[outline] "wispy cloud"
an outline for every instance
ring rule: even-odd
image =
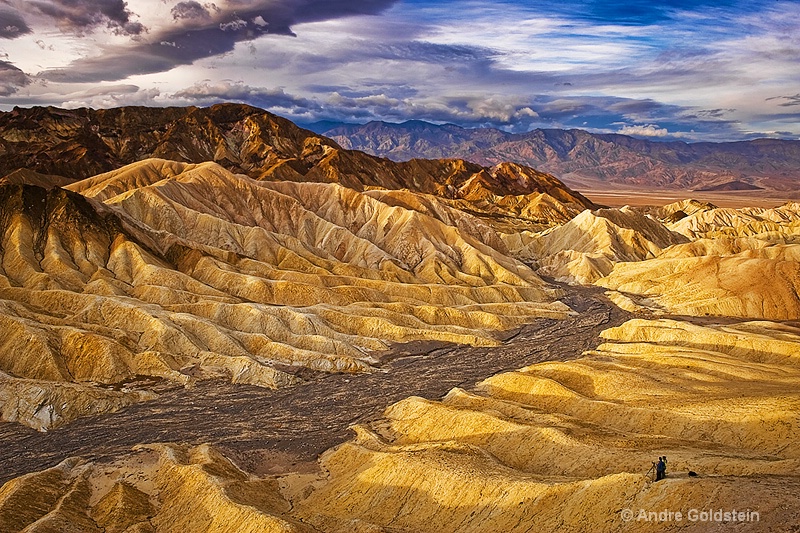
[[[17,92],[20,88],[30,84],[30,78],[21,70],[8,62],[0,60],[0,96],[8,96]]]
[[[777,104],[782,107],[800,106],[800,93],[794,95],[790,96],[779,96],[768,98],[767,97],[766,101],[778,100],[783,102]]]
[[[791,123],[791,109],[800,103],[797,93],[800,79],[800,3],[784,0],[736,0],[722,4],[708,0],[625,0],[562,0],[478,2],[471,0],[326,0],[33,0],[0,0],[0,22],[6,22],[5,46],[4,105],[41,103],[105,106],[134,102],[156,105],[208,104],[227,100],[247,102],[300,121],[327,120],[357,121],[418,119],[472,126],[488,125],[518,132],[537,127],[581,128],[662,138],[731,139],[761,135],[800,135],[800,125]]]

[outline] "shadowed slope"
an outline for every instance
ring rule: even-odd
[[[480,345],[496,344],[493,332],[513,328],[537,316],[563,317],[569,308],[554,300],[559,296],[524,265],[486,244],[500,242],[493,230],[466,214],[438,206],[438,218],[333,184],[259,182],[229,172],[215,164],[191,165],[153,159],[72,185],[96,206],[72,192],[19,187],[4,190],[1,293],[6,335],[0,369],[15,378],[61,383],[112,385],[149,376],[186,383],[221,376],[236,382],[272,387],[298,382],[287,370],[305,368],[323,371],[369,372],[370,350],[385,349],[388,343],[424,339]],[[84,403],[64,402],[63,407],[43,398],[37,405],[3,415],[43,429],[63,423],[88,409]]]
[[[79,180],[149,158],[158,158],[191,163],[215,162],[232,172],[245,174],[258,180],[337,183],[359,191],[369,188],[403,189],[435,195],[462,203],[478,214],[493,219],[499,216],[517,216],[536,224],[545,225],[565,221],[581,210],[592,206],[591,202],[551,176],[520,165],[501,164],[491,169],[456,159],[416,160],[400,163],[341,148],[335,142],[298,127],[289,121],[259,109],[240,104],[221,104],[206,108],[159,108],[129,107],[105,110],[40,108],[20,109],[0,114],[0,147],[4,154],[0,167],[0,177],[17,172],[8,180],[26,178],[31,182],[57,184],[59,177]],[[53,174],[48,180],[40,174]]]

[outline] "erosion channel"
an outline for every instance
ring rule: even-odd
[[[211,443],[247,471],[265,474],[287,469],[314,468],[317,454],[349,438],[349,425],[378,419],[387,406],[411,395],[432,399],[440,398],[455,386],[470,390],[479,381],[497,373],[544,361],[573,359],[599,343],[599,331],[622,323],[631,316],[610,303],[599,288],[572,287],[564,285],[566,303],[578,313],[564,320],[540,319],[506,335],[504,343],[499,347],[480,348],[421,342],[399,345],[384,355],[380,371],[368,374],[303,375],[308,381],[301,385],[273,391],[219,380],[200,382],[191,389],[165,382],[152,388],[159,394],[157,399],[132,406],[116,413],[85,419],[44,434],[18,424],[0,424],[0,484],[20,475],[55,465],[67,457],[79,456],[92,460],[114,457],[138,444],[156,442]]]

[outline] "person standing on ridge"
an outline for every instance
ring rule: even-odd
[[[656,480],[660,480],[664,479],[666,470],[666,462],[664,457],[659,457],[659,460],[656,466]]]

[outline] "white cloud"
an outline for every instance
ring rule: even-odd
[[[639,125],[625,126],[620,129],[618,133],[625,135],[652,137],[666,137],[670,135],[666,128],[661,128],[657,125],[650,124],[646,125]]]

